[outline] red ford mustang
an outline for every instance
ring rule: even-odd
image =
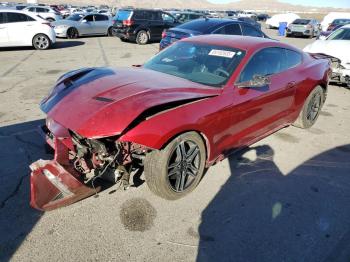
[[[72,203],[90,195],[100,189],[94,185],[96,178],[103,178],[115,182],[121,181],[127,187],[130,174],[143,167],[146,181],[151,191],[165,199],[178,199],[193,190],[198,184],[206,167],[221,160],[232,152],[247,146],[288,125],[295,125],[302,128],[309,128],[315,123],[326,97],[330,63],[325,56],[307,54],[289,45],[262,38],[209,35],[189,38],[178,42],[156,55],[142,66],[128,69],[86,68],[70,72],[59,78],[54,88],[41,104],[41,108],[47,115],[46,126],[42,127],[47,141],[55,150],[54,160],[49,161],[39,160],[31,165],[31,205],[37,209],[48,210]]]

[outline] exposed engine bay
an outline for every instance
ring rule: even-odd
[[[129,185],[130,173],[134,170],[142,167],[145,154],[149,149],[133,143],[127,142],[118,142],[116,137],[112,137],[101,139],[86,139],[70,130],[70,132],[75,151],[70,151],[69,157],[77,171],[82,174],[85,182],[87,183],[91,182],[93,187],[95,179],[100,178],[115,183],[120,181],[124,189],[128,189]]]

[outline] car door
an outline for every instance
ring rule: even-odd
[[[290,64],[286,64],[286,53],[285,49],[276,47],[269,47],[261,50],[254,54],[240,74],[232,91],[233,101],[231,109],[232,111],[232,126],[230,130],[231,135],[231,141],[226,143],[231,145],[231,147],[240,147],[248,145],[255,141],[262,136],[280,127],[288,122],[288,118],[293,109],[294,96],[296,88],[302,81],[301,74],[295,73],[298,63],[292,69]],[[246,83],[252,80],[255,75],[265,76],[269,76],[270,84],[263,87],[255,88],[247,86],[243,88],[236,87],[240,83]],[[296,52],[297,60],[301,63],[301,54]]]
[[[0,12],[0,46],[7,46],[8,44],[8,31],[5,14],[7,13],[3,12]]]
[[[94,31],[98,34],[106,34],[109,24],[109,18],[105,15],[98,14],[94,15]]]
[[[25,45],[31,45],[32,42],[33,30],[32,28],[35,26],[36,20],[29,16],[23,13],[7,12],[7,19],[8,37],[9,43],[12,45],[16,45],[20,46]]]
[[[165,23],[162,18],[162,13],[159,11],[151,11],[146,13],[150,16],[149,23],[149,27],[151,34],[151,39],[156,40],[161,39],[161,35],[165,27]]]
[[[80,22],[78,30],[80,35],[85,35],[94,34],[95,31],[94,26],[94,15],[90,14],[91,15],[86,15],[82,20],[81,18]]]

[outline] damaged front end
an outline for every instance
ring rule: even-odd
[[[30,165],[32,171],[30,180],[31,190],[31,198],[30,203],[32,207],[41,210],[46,211],[69,205],[94,194],[100,191],[101,187],[96,184],[98,178],[114,183],[120,182],[124,189],[129,188],[129,180],[132,170],[140,168],[143,164],[143,159],[148,149],[142,146],[129,142],[119,142],[117,137],[112,137],[97,139],[87,139],[74,132],[63,127],[52,120],[47,120],[47,126],[41,127],[41,132],[45,137],[46,141],[54,150],[54,160],[39,160]]]

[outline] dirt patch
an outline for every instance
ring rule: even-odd
[[[130,58],[132,56],[131,53],[126,53],[119,58]]]
[[[328,104],[325,106],[330,107],[335,107],[333,108],[339,107],[337,105],[333,104]]]
[[[275,133],[276,137],[283,141],[291,143],[295,143],[299,142],[299,139],[296,137],[292,135],[285,133],[276,133],[276,135]]]
[[[311,129],[307,129],[307,131],[313,134],[323,134],[326,132],[322,130],[317,128],[309,128]]]
[[[153,226],[153,222],[155,218],[157,213],[155,209],[147,200],[140,198],[135,198],[126,201],[122,205],[120,212],[120,218],[122,223],[127,230],[134,231],[138,231],[142,232],[148,230]]]
[[[329,117],[333,116],[331,113],[323,111],[322,112],[321,110],[320,115]]]
[[[59,70],[49,70],[45,72],[47,73],[45,74],[57,74],[63,71]]]

